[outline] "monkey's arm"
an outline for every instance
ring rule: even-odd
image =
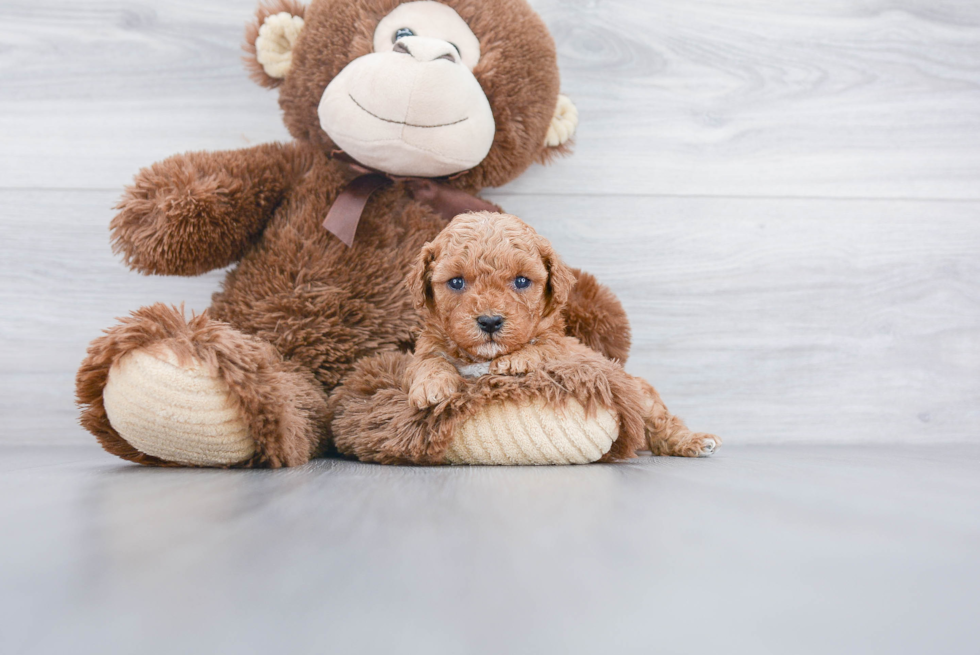
[[[110,225],[113,250],[123,255],[125,263],[135,270],[148,274],[193,276],[225,266],[238,260],[247,248],[260,234],[276,208],[290,189],[300,178],[308,164],[295,145],[265,144],[234,151],[188,153],[173,156],[140,171],[116,208],[120,210]]]
[[[602,285],[590,274],[578,269],[573,269],[577,282],[570,295],[568,303],[565,309],[566,333],[579,339],[582,343],[609,358],[625,362],[628,356],[631,342],[631,333],[628,318],[620,302],[608,287]]]

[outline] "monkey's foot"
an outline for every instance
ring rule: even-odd
[[[221,377],[193,358],[181,364],[176,354],[164,344],[156,344],[151,348],[144,348],[128,352],[111,367],[103,394],[105,409],[111,424],[122,438],[139,451],[168,462],[194,466],[230,466],[246,461],[255,454],[256,445],[251,436],[238,399]]]
[[[243,333],[226,323],[214,320],[205,313],[187,320],[179,309],[156,304],[136,311],[93,342],[75,380],[82,425],[96,436],[107,451],[128,460],[147,465],[278,467],[304,464],[323,447],[329,421],[325,392],[311,371],[281,357],[270,343]]]

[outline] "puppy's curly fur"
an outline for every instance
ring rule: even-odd
[[[458,215],[433,241],[425,245],[408,280],[416,308],[423,314],[424,326],[416,344],[415,357],[408,367],[409,401],[417,410],[441,404],[465,387],[465,377],[477,377],[482,374],[524,375],[540,368],[547,362],[574,359],[584,348],[576,338],[566,336],[563,310],[576,281],[573,271],[560,260],[550,243],[516,216],[486,212]],[[717,436],[691,432],[679,418],[670,414],[656,390],[643,379],[630,378],[642,404],[647,446],[655,454],[689,456],[709,455],[721,442]]]
[[[526,374],[546,360],[560,357],[567,348],[562,310],[576,281],[572,271],[557,256],[549,242],[515,216],[480,212],[457,216],[439,236],[424,247],[409,282],[416,307],[424,315],[424,328],[416,344],[415,361],[409,372],[412,378],[410,400],[419,410],[443,401],[461,388],[466,371],[511,375]]]
[[[449,450],[468,421],[506,403],[524,405],[539,401],[561,413],[574,401],[583,408],[587,417],[594,418],[600,410],[608,410],[618,417],[617,437],[598,461],[616,461],[634,456],[644,445],[646,400],[643,389],[612,359],[565,334],[565,313],[573,289],[582,277],[562,263],[549,243],[516,217],[485,212],[461,215],[423,249],[406,281],[423,324],[414,354],[390,353],[361,360],[330,399],[334,443],[339,452],[367,461],[391,464],[447,464]],[[592,294],[601,295],[604,289],[596,285]]]

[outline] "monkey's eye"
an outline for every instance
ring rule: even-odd
[[[531,286],[531,280],[524,276],[518,276],[514,281],[514,285],[516,289],[521,290],[526,289]]]
[[[399,39],[412,36],[415,36],[415,34],[411,29],[407,28],[399,28],[394,34],[392,38],[393,43],[397,42]]]
[[[465,287],[465,281],[463,277],[456,277],[447,281],[447,286],[451,289],[455,291],[462,291]]]

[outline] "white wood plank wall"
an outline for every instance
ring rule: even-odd
[[[619,293],[632,316],[636,344],[629,368],[660,386],[669,405],[697,428],[719,432],[733,442],[946,442],[980,439],[980,4],[972,0],[830,0],[795,4],[773,0],[536,0],[558,43],[565,91],[577,101],[582,120],[575,155],[548,168],[539,167],[491,196],[550,236],[568,261],[596,273]],[[146,278],[127,271],[110,253],[106,227],[121,189],[140,167],[179,151],[234,148],[287,137],[273,93],[252,85],[239,63],[242,28],[254,10],[253,0],[1,0],[0,13],[0,443],[86,443],[89,438],[75,423],[71,382],[87,343],[120,314],[158,300],[205,308],[221,273],[193,279]]]

